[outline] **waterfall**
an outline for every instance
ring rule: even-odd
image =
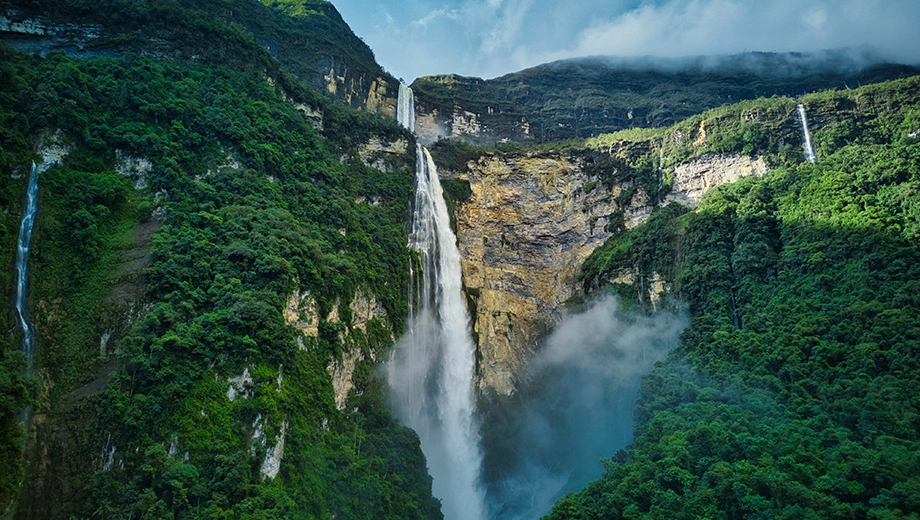
[[[22,348],[27,357],[27,366],[26,373],[31,375],[33,362],[33,348],[34,338],[32,328],[28,321],[25,302],[28,279],[27,268],[27,259],[29,251],[34,221],[37,209],[37,194],[38,186],[36,165],[33,161],[30,174],[19,234],[16,261],[16,270],[15,305],[17,325],[22,327],[23,331]]]
[[[811,137],[809,132],[806,111],[803,104],[798,104],[797,107],[798,113],[800,117],[804,139],[804,152],[806,161],[813,163],[815,162],[817,158],[813,147]]]
[[[433,479],[433,494],[441,500],[445,520],[480,520],[485,517],[484,494],[480,478],[483,457],[480,446],[479,426],[475,413],[473,389],[474,356],[475,348],[471,336],[467,311],[462,295],[460,257],[436,168],[428,150],[419,145],[417,149],[416,186],[409,246],[418,253],[418,262],[410,265],[409,331],[398,342],[388,368],[388,377],[396,416],[418,433]],[[412,111],[412,100],[401,95],[399,106]],[[406,124],[413,119],[405,111],[400,111],[400,122]]]
[[[397,121],[412,132],[415,127],[414,96],[413,91],[400,80],[397,108]]]

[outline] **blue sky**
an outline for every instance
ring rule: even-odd
[[[354,31],[370,45],[384,69],[410,82],[420,75],[452,73],[490,78],[557,59],[591,55],[641,56],[678,56],[737,53],[747,51],[813,51],[826,49],[871,47],[890,60],[920,64],[920,0],[510,0],[331,0]]]

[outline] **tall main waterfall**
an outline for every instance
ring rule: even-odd
[[[33,362],[33,349],[34,339],[33,332],[27,318],[25,298],[28,280],[27,267],[27,261],[35,217],[37,209],[37,192],[38,188],[36,163],[32,162],[31,169],[19,233],[16,261],[16,282],[14,307],[15,305],[17,325],[23,328],[22,349],[27,357],[27,374],[31,374]]]
[[[806,112],[805,108],[803,104],[798,104],[797,107],[798,113],[801,121],[804,138],[804,152],[806,161],[813,163],[815,162],[817,158],[813,146],[808,127]]]
[[[428,150],[419,145],[417,149],[416,186],[409,246],[418,252],[419,263],[410,266],[409,331],[398,343],[387,370],[395,412],[403,422],[418,433],[433,479],[433,494],[441,500],[445,520],[480,520],[485,518],[484,493],[480,479],[483,456],[480,445],[479,425],[475,415],[473,390],[474,354],[475,348],[470,334],[469,317],[462,297],[460,257],[436,168]],[[399,105],[398,120],[406,126],[414,119],[410,88],[401,85]]]

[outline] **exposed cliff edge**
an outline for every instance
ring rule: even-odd
[[[340,339],[350,347],[342,352],[340,358],[331,358],[326,368],[332,380],[336,406],[339,411],[346,409],[346,401],[350,394],[357,391],[354,376],[357,364],[364,361],[375,362],[379,354],[369,345],[360,345],[352,336],[352,331],[360,331],[360,336],[367,338],[370,321],[376,320],[376,326],[383,329],[391,341],[394,339],[390,330],[385,325],[387,318],[387,312],[374,295],[364,290],[359,290],[347,307],[347,317],[342,316],[340,301],[321,321],[340,328]],[[316,300],[308,292],[302,293],[296,289],[289,298],[284,310],[284,315],[286,323],[298,330],[297,343],[302,350],[307,350],[309,342],[316,341],[319,336],[320,316]]]
[[[597,165],[613,158],[608,151],[580,150],[567,153],[546,152],[517,155],[489,154],[469,164],[469,172],[457,176],[469,181],[472,195],[457,208],[458,241],[463,259],[464,279],[480,350],[479,389],[509,396],[514,390],[516,377],[539,345],[540,339],[562,319],[566,302],[583,293],[579,279],[581,265],[591,253],[619,230],[619,223],[629,229],[642,223],[659,203],[634,181],[605,185],[605,178],[623,172],[611,171],[598,172]],[[745,176],[761,175],[768,170],[763,158],[732,154],[708,154],[674,167],[673,188],[661,204],[673,200],[694,208],[706,191],[722,184],[733,182]]]
[[[689,162],[677,165],[674,169],[674,176],[671,190],[664,202],[673,201],[691,208],[697,207],[704,194],[711,189],[717,186],[734,182],[743,177],[752,176],[761,176],[769,170],[762,156],[754,157],[734,154],[726,155],[709,154]]]

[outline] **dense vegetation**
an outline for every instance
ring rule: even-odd
[[[646,378],[641,389],[634,444],[603,463],[607,473],[583,491],[558,500],[549,519],[629,518],[916,518],[920,513],[920,243],[920,83],[916,78],[848,92],[821,93],[802,98],[819,122],[815,133],[820,159],[817,165],[792,161],[779,142],[759,142],[756,133],[735,133],[736,141],[718,139],[727,150],[749,146],[772,157],[776,167],[761,179],[749,178],[710,192],[697,211],[686,213],[668,205],[637,229],[617,236],[585,263],[588,283],[599,285],[618,268],[640,266],[644,275],[659,272],[673,284],[673,295],[688,303],[693,317],[676,350]]]
[[[397,81],[382,70],[369,47],[353,33],[332,4],[325,0],[174,0],[168,1],[82,0],[0,0],[0,9],[12,8],[14,17],[36,17],[52,26],[61,24],[65,28],[41,39],[11,35],[9,42],[25,49],[59,49],[85,56],[122,56],[136,54],[187,61],[220,64],[255,70],[274,67],[273,57],[290,73],[321,90],[326,89],[330,69],[345,70],[353,77],[365,76],[369,81],[382,77],[395,87]],[[364,100],[354,96],[355,104]]]
[[[713,62],[709,59],[681,62],[612,61],[606,58],[587,58],[550,63],[490,80],[449,75],[418,78],[412,85],[418,104],[425,110],[437,109],[441,114],[451,114],[456,106],[478,115],[482,124],[493,133],[485,141],[503,140],[545,142],[588,137],[628,128],[669,126],[708,109],[746,99],[775,96],[797,96],[805,93],[883,81],[916,74],[919,69],[897,65],[874,66],[854,72],[859,67],[844,56],[809,56],[748,53]],[[522,122],[527,122],[529,133],[524,134]]]
[[[299,79],[325,89],[322,77],[340,61],[370,78],[390,79],[329,3],[323,0],[19,0],[0,0],[0,7],[55,23],[89,24],[101,29],[98,38],[55,33],[47,42],[95,58],[82,61],[55,51],[31,58],[0,44],[0,251],[8,260],[0,281],[11,288],[22,195],[30,162],[51,146],[67,150],[62,163],[41,173],[39,213],[32,250],[30,308],[39,335],[35,377],[27,377],[8,299],[0,320],[12,333],[0,355],[0,505],[6,513],[35,518],[440,518],[417,437],[393,419],[373,368],[405,325],[408,260],[404,222],[412,181],[413,157],[382,153],[365,162],[357,149],[372,138],[413,141],[396,123],[353,111],[310,90]],[[631,232],[614,218],[609,230],[617,235],[584,264],[586,288],[600,288],[621,268],[638,268],[641,276],[661,275],[694,315],[678,349],[646,379],[641,392],[634,446],[604,462],[606,475],[584,491],[559,501],[549,518],[916,518],[920,511],[920,126],[920,80],[806,96],[821,161],[803,165],[794,100],[775,97],[699,111],[739,99],[852,86],[917,72],[912,68],[887,66],[848,75],[834,69],[765,75],[757,67],[635,68],[584,61],[551,64],[489,81],[451,76],[421,79],[414,85],[419,100],[449,113],[455,104],[478,113],[499,137],[519,138],[522,118],[530,124],[530,141],[552,141],[552,150],[576,151],[609,188],[614,182],[661,200],[668,194],[672,165],[706,153],[764,153],[773,171],[712,192],[696,212],[669,204]],[[440,164],[460,172],[484,149],[445,140],[432,149]],[[338,408],[328,367],[353,360],[355,388]],[[359,324],[350,302],[371,295],[387,314]],[[451,207],[471,196],[469,182],[444,182]],[[24,429],[18,419],[27,404],[33,406],[32,439],[23,462]],[[266,478],[263,468],[283,438],[284,455],[277,478]],[[302,319],[316,318],[314,334],[289,316],[298,303]],[[145,165],[143,173],[124,175],[127,164]]]
[[[36,517],[255,518],[440,518],[416,435],[390,417],[382,388],[370,368],[405,325],[408,259],[404,221],[414,172],[412,156],[384,157],[389,173],[364,165],[355,147],[371,138],[412,139],[396,122],[362,114],[319,96],[276,67],[267,70],[157,61],[143,58],[74,60],[59,53],[30,58],[0,46],[3,88],[0,100],[0,191],[5,211],[0,242],[11,266],[24,176],[37,146],[59,145],[69,150],[62,163],[42,174],[32,261],[31,309],[39,334],[34,443],[26,454],[30,478],[20,514]],[[17,375],[18,341],[12,336],[3,361],[3,475],[0,488],[6,508],[20,485],[22,429],[14,417],[24,404],[29,384]],[[357,357],[354,389],[344,410],[337,409],[327,366],[347,353]],[[318,335],[301,335],[282,315],[293,292],[310,296],[318,320]],[[360,293],[374,295],[387,316],[357,327],[349,303]],[[285,440],[282,470],[275,480],[260,475],[260,466],[282,436]],[[117,172],[129,158],[149,160],[144,186]],[[246,372],[252,380],[239,380],[236,399],[228,400],[229,379]],[[7,305],[2,318],[10,326],[12,313]],[[153,232],[152,246],[138,236]]]

